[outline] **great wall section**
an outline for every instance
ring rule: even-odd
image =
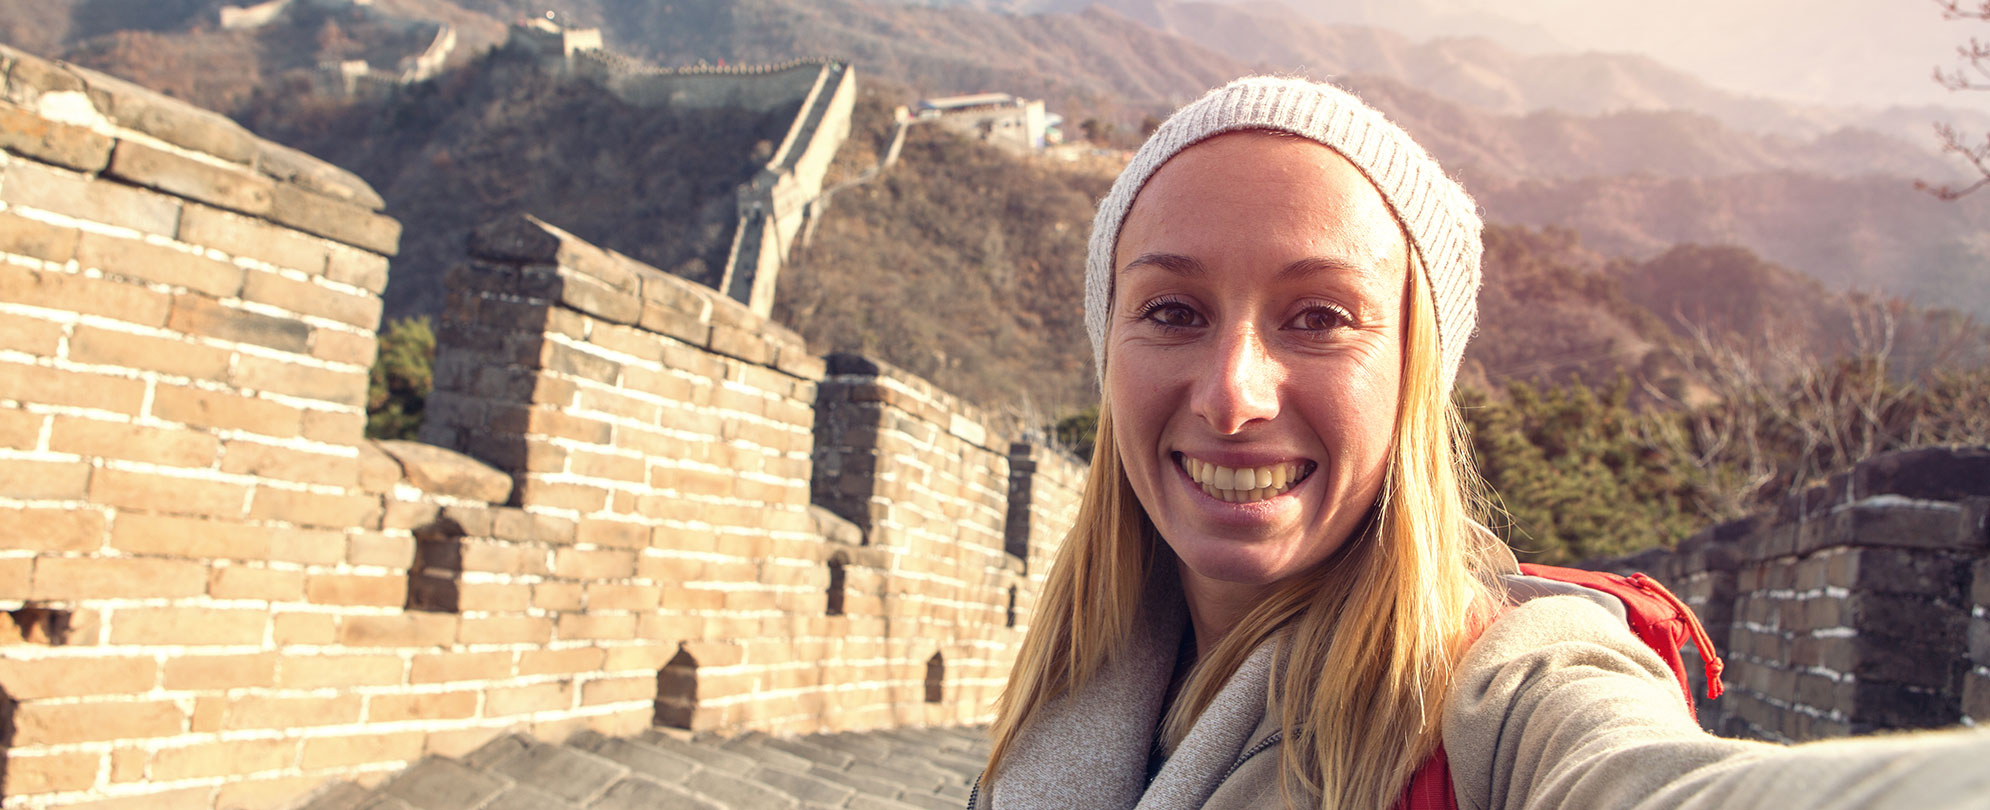
[[[333,166],[253,136],[226,119],[105,76],[0,48],[0,611],[0,807],[287,808],[330,783],[377,783],[404,768],[527,738],[552,742],[633,735],[653,726],[773,735],[985,722],[1057,545],[1074,515],[1083,471],[1066,456],[1004,436],[984,413],[887,364],[856,355],[819,356],[740,296],[678,279],[525,216],[483,225],[450,280],[422,443],[369,441],[361,434],[387,269],[401,230],[366,183]],[[1732,696],[1702,715],[1721,730],[1794,740],[1878,727],[1990,721],[1989,450],[1932,450],[1879,458],[1779,514],[1716,530],[1642,561],[1701,610],[1731,663]],[[773,161],[803,175],[820,156],[794,133]],[[853,78],[816,67],[807,86],[841,96]]]

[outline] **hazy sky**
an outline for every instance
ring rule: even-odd
[[[1929,78],[1934,66],[1954,64],[1954,48],[1974,35],[1990,40],[1990,24],[1944,20],[1933,0],[1674,0],[1670,2],[1619,0],[1424,0],[1442,16],[1498,15],[1534,27],[1570,48],[1642,52],[1734,89],[1826,102],[1879,104],[1925,102],[1990,107],[1990,92],[1948,94]]]

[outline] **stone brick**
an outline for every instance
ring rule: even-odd
[[[561,548],[555,552],[554,573],[559,576],[576,579],[592,580],[628,578],[634,576],[636,555],[633,551],[613,550],[591,550],[571,548]]]
[[[236,483],[107,468],[97,469],[91,478],[90,499],[93,503],[168,514],[185,514],[224,517],[239,517],[243,512],[248,486]]]
[[[224,116],[160,94],[137,85],[94,72],[85,72],[84,76],[92,104],[119,125],[154,136],[168,143],[235,163],[248,164],[256,155],[256,139],[238,124]]]
[[[646,461],[643,457],[576,452],[570,458],[569,471],[576,475],[594,479],[625,483],[644,483],[646,479]]]
[[[230,255],[249,258],[272,265],[301,271],[310,275],[323,275],[327,269],[328,249],[323,242],[270,223],[199,205],[186,205],[177,238],[184,242],[217,249]]]
[[[174,736],[181,733],[188,716],[171,701],[141,700],[51,704],[34,702],[22,703],[14,710],[15,732],[11,745],[22,748],[70,743],[141,739]]]
[[[103,695],[127,695],[148,692],[157,684],[158,667],[151,657],[92,657],[63,656],[26,659],[18,658],[0,658],[0,685],[4,685],[8,697],[18,701]]]
[[[548,341],[542,345],[539,358],[539,368],[554,372],[573,375],[586,380],[612,384],[619,380],[622,364],[606,357],[587,352],[570,345]]]
[[[449,652],[417,655],[413,657],[410,683],[421,684],[463,681],[485,681],[509,677],[513,670],[513,654],[509,652]]]
[[[229,382],[244,389],[270,392],[362,409],[366,403],[368,379],[365,371],[355,370],[346,371],[306,366],[294,361],[245,354],[238,357],[231,370]]]
[[[343,532],[337,529],[323,530],[310,530],[292,527],[288,529],[266,529],[270,539],[269,560],[276,562],[286,562],[318,566],[336,565],[346,554],[346,539]]]
[[[461,719],[475,716],[480,694],[474,691],[450,691],[446,692],[425,692],[409,694],[379,694],[368,697],[366,720],[370,723],[385,723],[409,721]]]
[[[140,748],[120,747],[112,750],[109,776],[112,783],[125,783],[142,781],[150,752]],[[209,697],[209,701],[218,700]]]
[[[71,500],[81,498],[88,490],[93,468],[85,461],[49,461],[18,459],[10,459],[0,466],[0,496],[33,500]]]
[[[529,650],[521,653],[517,666],[517,675],[524,676],[554,674],[582,674],[599,671],[605,660],[605,651],[598,647],[589,646],[549,650]]]
[[[30,257],[60,264],[68,262],[75,254],[79,236],[76,229],[0,211],[0,252]]]
[[[391,686],[402,684],[406,663],[397,655],[334,655],[319,653],[284,655],[277,660],[276,686],[293,689],[310,689],[330,687]]]
[[[164,326],[171,301],[169,296],[132,283],[89,277],[63,271],[41,270],[10,264],[0,264],[0,299],[19,304],[106,317],[144,326]]]
[[[262,643],[271,615],[263,609],[230,609],[190,607],[117,608],[110,622],[112,644],[183,645],[237,645]]]
[[[49,449],[56,452],[139,461],[175,467],[202,468],[212,467],[219,443],[209,434],[58,415],[54,417],[49,439]]]
[[[311,327],[301,321],[245,311],[221,305],[211,298],[196,294],[180,294],[173,297],[170,318],[166,323],[170,328],[187,334],[261,346],[301,354],[308,351]]]
[[[0,782],[0,793],[9,796],[28,796],[39,794],[87,790],[94,786],[104,758],[103,754],[94,752],[39,754],[11,750],[4,775],[4,782]],[[0,106],[0,112],[8,109]]]
[[[607,505],[610,492],[605,488],[580,484],[547,482],[535,479],[527,479],[520,484],[518,502],[525,506],[572,510],[584,513],[599,511]]]
[[[432,445],[405,441],[381,441],[376,444],[381,450],[398,461],[408,482],[426,492],[492,503],[504,503],[509,499],[512,487],[511,476],[465,455]]]
[[[275,184],[267,178],[251,172],[244,167],[211,163],[159,149],[134,140],[121,140],[114,148],[106,174],[143,186],[228,209],[259,215],[270,211]]]
[[[602,678],[589,680],[582,684],[581,705],[586,706],[628,702],[653,702],[656,698],[656,680],[654,676],[627,678]]]
[[[406,601],[407,577],[336,574],[319,574],[309,577],[306,586],[306,596],[311,603],[322,605],[397,607]]]
[[[58,353],[64,330],[61,324],[37,318],[0,313],[0,349],[23,352],[41,357],[55,357]]]
[[[26,557],[0,558],[0,598],[9,601],[25,601],[32,597],[32,581],[35,559]],[[0,643],[13,640],[18,634],[18,625],[14,628],[0,629]]]
[[[69,344],[69,359],[79,363],[110,365],[203,380],[220,380],[224,378],[231,360],[231,352],[181,339],[151,336],[100,329],[88,326],[77,326]]]
[[[507,508],[494,510],[493,532],[496,538],[523,542],[556,545],[570,544],[576,541],[576,521],[558,517],[528,512],[522,509]]]
[[[635,611],[654,610],[659,603],[661,587],[657,586],[597,583],[591,583],[586,586],[586,604],[588,610],[620,610]]]
[[[276,613],[273,618],[272,636],[275,643],[280,646],[295,645],[324,645],[333,643],[337,637],[337,618],[331,614],[319,613]]]
[[[208,594],[217,599],[250,599],[274,602],[304,602],[304,575],[301,571],[272,569],[242,566],[226,566],[215,569],[210,576]]]
[[[227,392],[161,384],[156,387],[151,414],[160,419],[184,423],[194,427],[244,431],[268,436],[287,437],[297,435],[302,427],[302,412],[298,408],[270,400]],[[142,396],[142,384],[135,393]]]
[[[229,704],[224,722],[224,730],[284,729],[352,723],[359,719],[362,698],[357,695],[341,694],[327,697],[272,697],[251,695],[236,698]]]
[[[65,171],[17,160],[0,167],[0,201],[39,209],[90,221],[129,228],[148,233],[171,237],[180,229],[182,203],[172,197],[115,183],[95,180]]]
[[[220,468],[223,472],[256,476],[260,478],[347,487],[353,487],[358,481],[358,462],[356,457],[303,451],[243,440],[231,440],[223,446]]]
[[[396,615],[380,616],[357,615],[340,617],[338,636],[340,644],[357,647],[426,647],[447,645],[456,638],[458,617],[453,615],[417,612],[409,612]]]
[[[563,681],[559,682],[491,689],[486,693],[484,716],[499,717],[518,714],[570,709],[573,705],[572,683]]]
[[[288,185],[275,186],[271,218],[297,229],[335,240],[379,254],[390,255],[397,253],[402,228],[399,222],[365,207]]]
[[[381,197],[362,179],[353,173],[298,150],[269,141],[257,139],[253,144],[256,151],[255,164],[260,171],[274,179],[373,210],[380,210],[385,204]]]
[[[627,640],[636,638],[637,616],[628,614],[563,613],[556,620],[556,637],[562,640]]]
[[[540,582],[532,585],[532,607],[548,611],[579,611],[585,608],[585,592],[582,584],[570,582]]]
[[[383,293],[389,277],[389,259],[385,256],[341,246],[332,246],[329,251],[326,277],[331,280],[365,289],[377,295]]]
[[[412,564],[415,548],[415,540],[409,537],[392,536],[379,532],[361,532],[351,535],[348,539],[346,562],[358,566],[377,566],[389,568],[405,569]]]
[[[383,302],[379,296],[362,293],[357,294],[261,270],[251,270],[246,273],[242,295],[247,300],[271,305],[291,312],[324,318],[368,330],[379,328]]]
[[[378,340],[370,333],[356,333],[324,328],[313,328],[311,339],[311,357],[332,362],[371,367],[378,355]]]
[[[426,735],[422,732],[401,732],[386,734],[376,733],[360,735],[333,737],[314,737],[304,741],[300,763],[304,769],[337,768],[377,762],[407,762],[421,757]]]
[[[457,583],[457,609],[461,611],[522,612],[528,608],[530,596],[533,586],[521,583]]]
[[[499,616],[479,618],[466,618],[461,620],[457,640],[464,644],[545,644],[551,639],[552,623],[548,618],[525,616]]]
[[[0,507],[0,547],[37,552],[67,552],[96,550],[102,546],[105,538],[105,517],[100,511],[83,509]]]
[[[269,687],[274,684],[276,655],[270,653],[239,655],[172,656],[167,659],[163,670],[162,687],[168,690],[221,690],[252,687]]]
[[[341,529],[366,526],[369,522],[377,520],[381,505],[378,498],[359,495],[329,495],[263,486],[255,488],[249,508],[250,518],[260,520],[279,520],[300,525]]]
[[[184,288],[219,298],[232,297],[241,290],[244,270],[231,264],[210,258],[204,255],[168,246],[92,233],[82,233],[76,249],[76,257],[81,266],[100,269],[108,274]]]
[[[298,744],[297,739],[250,739],[199,743],[177,748],[163,749],[154,754],[151,766],[152,779],[170,780],[234,775],[276,770],[288,767],[296,755]]]
[[[169,598],[195,596],[206,592],[206,567],[196,562],[148,558],[44,557],[36,562],[32,597],[39,600],[67,600],[123,598]]]
[[[0,149],[48,163],[52,163],[85,172],[94,172],[104,168],[110,156],[113,141],[110,137],[80,126],[50,120],[23,109],[0,107]]]

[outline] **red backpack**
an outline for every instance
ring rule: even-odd
[[[1552,581],[1576,585],[1609,594],[1623,603],[1629,629],[1670,666],[1692,712],[1694,703],[1681,651],[1684,643],[1690,638],[1704,659],[1708,699],[1715,699],[1724,691],[1719,677],[1723,667],[1703,627],[1688,607],[1662,585],[1642,573],[1627,577],[1610,573],[1522,563],[1522,574]],[[1444,751],[1441,744],[1414,774],[1395,810],[1454,810],[1458,807]]]

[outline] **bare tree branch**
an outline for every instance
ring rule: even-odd
[[[1916,180],[1915,188],[1946,201],[1952,201],[1968,195],[1990,184],[1990,133],[1979,143],[1972,139],[1967,141],[1948,123],[1936,123],[1935,128],[1940,144],[1940,153],[1958,155],[1976,170],[1979,179],[1969,184],[1935,184]],[[1951,91],[1990,91],[1990,43],[1972,35],[1967,43],[1956,48],[1959,66],[1950,72],[1936,66],[1933,72],[1934,81]],[[1941,12],[1944,20],[1990,23],[1990,0],[1967,4],[1962,0],[1932,0]]]

